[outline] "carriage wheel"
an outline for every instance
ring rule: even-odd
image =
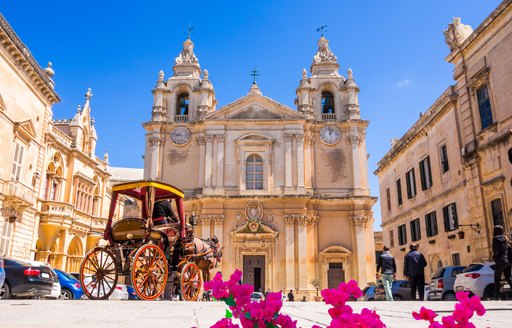
[[[203,282],[201,272],[197,265],[193,263],[187,263],[183,268],[181,274],[181,291],[183,299],[187,301],[195,301],[198,299],[201,288]]]
[[[118,278],[115,257],[113,253],[103,248],[97,247],[88,252],[82,262],[80,269],[80,282],[84,292],[88,298],[95,300],[107,299],[114,292]]]
[[[140,247],[134,255],[132,267],[132,278],[134,290],[139,298],[143,300],[153,300],[157,298],[161,295],[165,288],[168,276],[168,266],[167,261],[163,252],[157,245],[147,244]]]

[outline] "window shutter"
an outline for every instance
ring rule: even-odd
[[[426,190],[426,183],[425,168],[424,161],[419,162],[420,174],[421,184],[422,190]]]
[[[447,207],[443,207],[443,212],[444,222],[445,232],[448,232],[450,230],[449,227],[449,222],[448,207],[446,206]]]
[[[452,204],[453,208],[453,215],[454,225],[454,229],[457,229],[458,227],[458,219],[457,214],[456,203],[454,203]]]

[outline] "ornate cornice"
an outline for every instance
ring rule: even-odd
[[[13,61],[19,69],[26,73],[29,78],[46,99],[52,104],[60,101],[59,97],[53,88],[53,82],[47,75],[35,60],[30,52],[8,23],[2,14],[0,12],[0,43],[5,50],[10,54]]]

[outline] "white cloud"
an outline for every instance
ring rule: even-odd
[[[412,84],[412,81],[406,78],[398,82],[398,84],[397,84],[399,88],[401,88]]]

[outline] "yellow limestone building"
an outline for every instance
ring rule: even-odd
[[[309,75],[304,68],[296,93],[296,110],[263,95],[257,84],[253,84],[248,94],[217,110],[214,89],[207,70],[201,71],[192,40],[188,39],[183,43],[183,49],[175,61],[172,77],[165,79],[162,70],[153,91],[154,99],[151,120],[143,124],[146,131],[146,142],[144,176],[149,179],[157,179],[177,186],[186,192],[186,210],[188,215],[195,211],[200,221],[195,234],[204,238],[216,235],[224,246],[221,270],[226,277],[236,269],[244,270],[243,280],[259,290],[292,290],[299,295],[314,296],[317,288],[336,287],[340,282],[355,279],[362,285],[374,278],[375,266],[372,207],[377,198],[370,196],[367,171],[366,132],[368,121],[361,119],[358,101],[359,89],[349,68],[346,78],[338,73],[339,63],[323,35],[318,42],[318,51],[314,56]]]

